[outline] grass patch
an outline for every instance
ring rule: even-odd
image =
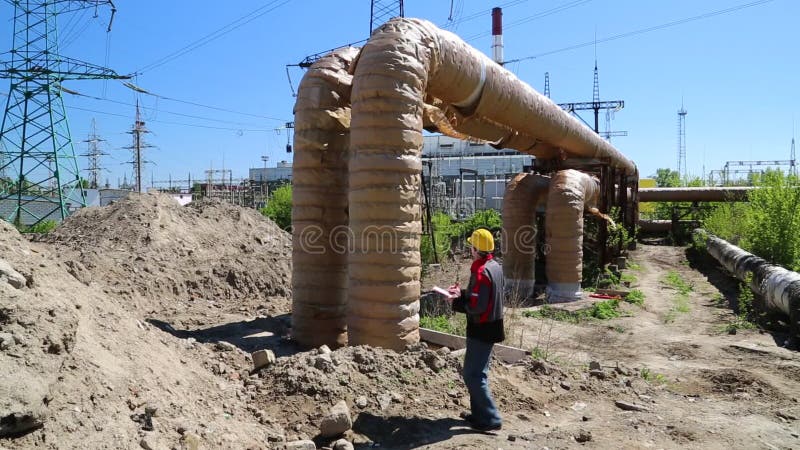
[[[693,290],[693,286],[684,280],[678,272],[674,271],[669,271],[663,280],[664,283],[678,291],[679,294],[687,295]]]
[[[628,273],[622,273],[620,277],[620,282],[624,283],[626,282],[631,284],[635,283],[639,280],[638,279],[635,275]]]
[[[614,318],[621,317],[622,313],[618,310],[619,304],[618,300],[614,299],[596,303],[590,308],[580,310],[572,312],[551,307],[546,305],[537,310],[531,311],[524,311],[523,316],[530,318],[545,318],[575,324],[590,320],[606,320]]]
[[[651,371],[650,369],[645,367],[641,369],[640,374],[641,378],[648,382],[652,383],[661,384],[665,384],[667,381],[666,377],[662,374]]]
[[[641,271],[642,269],[641,265],[635,262],[633,262],[629,260],[626,265],[626,267],[628,270],[637,271]]]
[[[664,319],[664,323],[673,323],[678,314],[690,312],[689,293],[693,291],[693,286],[682,278],[678,272],[674,271],[669,271],[662,281],[666,285],[676,290],[677,292],[673,299],[673,306],[667,313]]]
[[[742,317],[737,317],[733,321],[727,324],[723,328],[723,332],[730,334],[735,334],[741,330],[753,330],[758,329],[758,326],[755,324]]]
[[[532,349],[531,350],[531,357],[536,360],[542,360],[546,361],[548,359],[549,353],[547,350],[543,349],[537,346]]]
[[[645,294],[641,290],[637,289],[632,289],[625,298],[626,302],[640,306],[643,306],[645,299]]]
[[[441,332],[462,336],[466,336],[466,316],[462,314],[456,314],[449,317],[445,315],[433,316],[424,316],[420,317],[420,326],[422,327]]]

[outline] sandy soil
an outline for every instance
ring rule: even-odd
[[[0,440],[0,448],[281,448],[289,441],[313,438],[318,447],[330,446],[334,439],[319,437],[319,425],[331,406],[342,399],[348,403],[354,425],[344,436],[358,448],[800,448],[800,355],[782,346],[785,336],[778,332],[741,331],[732,336],[722,330],[734,317],[726,303],[735,303],[736,286],[707,261],[687,261],[684,248],[643,245],[630,256],[641,268],[631,272],[647,298],[643,307],[623,303],[626,317],[574,324],[521,316],[521,309],[506,312],[514,321],[513,345],[535,350],[537,356],[513,365],[493,363],[490,380],[505,421],[502,431],[490,434],[474,433],[458,418],[469,402],[459,374],[462,360],[446,351],[421,345],[402,354],[368,347],[343,348],[326,355],[319,350],[302,351],[285,337],[290,309],[288,236],[256,213],[216,204],[181,209],[160,198],[145,196],[137,201],[77,216],[52,235],[30,243],[5,224],[0,229],[0,426],[33,423],[34,428]],[[466,277],[468,263],[461,260],[430,276],[425,285]],[[677,292],[663,282],[667,273],[674,272],[693,287],[686,305],[678,309]],[[272,349],[278,357],[273,365],[253,373],[250,351]]]

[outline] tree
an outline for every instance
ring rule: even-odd
[[[263,208],[259,211],[264,215],[272,220],[280,227],[285,230],[289,229],[291,225],[292,199],[292,186],[288,184],[277,188],[270,196],[266,207]]]
[[[655,177],[656,181],[658,187],[678,187],[681,185],[681,181],[679,172],[672,170],[668,168],[661,168],[657,170]]]

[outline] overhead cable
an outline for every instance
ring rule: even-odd
[[[695,21],[709,18],[764,4],[774,1],[775,0],[761,0],[752,2],[714,11],[646,28],[628,32],[582,43],[521,58],[505,61],[504,64],[519,62],[568,51],[589,46],[621,39],[643,34]]]
[[[250,12],[228,24],[189,44],[135,71],[138,74],[154,69],[174,60],[235,30],[290,2],[292,0],[272,0],[272,1]]]

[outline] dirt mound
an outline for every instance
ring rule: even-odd
[[[130,313],[127,303],[105,293],[97,286],[86,286],[67,271],[72,268],[54,257],[47,247],[24,240],[14,228],[0,221],[0,368],[0,438],[13,437],[9,444],[14,448],[196,448],[199,442],[203,448],[263,448],[269,431],[244,405],[244,386],[238,373],[214,371],[209,362],[222,359],[235,360],[240,367],[246,364],[247,356],[232,346],[207,345],[169,335]]]
[[[200,301],[241,306],[240,300],[264,303],[268,298],[271,307],[286,310],[288,302],[269,298],[290,296],[291,256],[291,240],[289,234],[254,210],[237,207],[218,201],[202,201],[183,207],[166,194],[145,194],[130,196],[107,207],[84,208],[72,216],[54,231],[38,240],[55,245],[73,276],[85,284],[101,283],[107,292],[123,299],[140,310],[164,311],[176,305],[170,303]]]

